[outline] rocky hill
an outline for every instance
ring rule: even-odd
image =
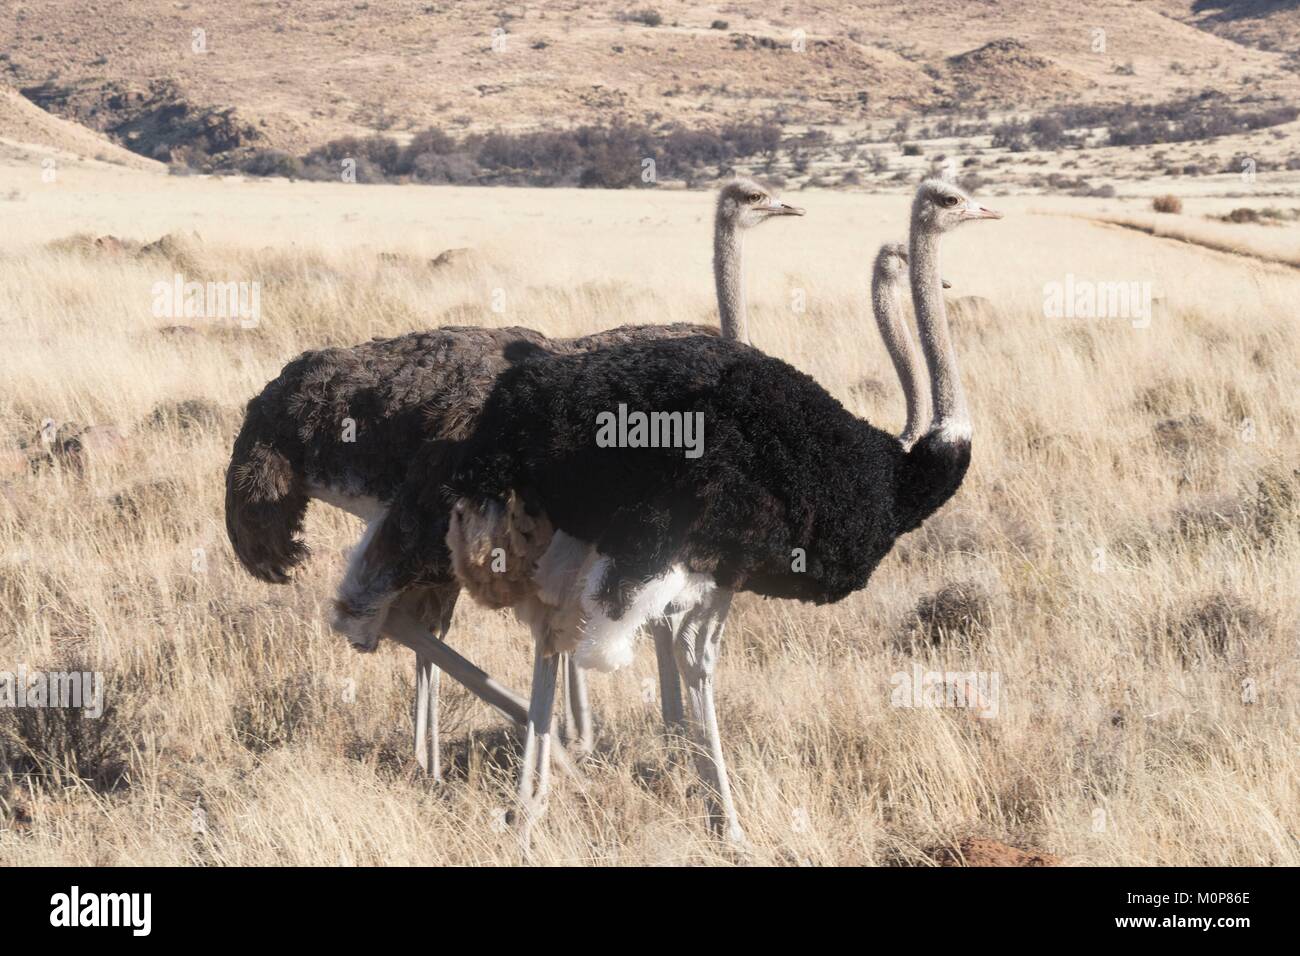
[[[892,0],[700,4],[652,0],[577,0],[505,4],[483,0],[316,0],[255,2],[194,0],[18,0],[0,27],[0,77],[44,109],[107,135],[139,154],[166,161],[268,147],[299,155],[335,137],[382,131],[401,137],[433,125],[460,136],[468,132],[614,122],[708,128],[725,123],[771,121],[783,126],[844,125],[937,110],[977,113],[1072,103],[1170,100],[1210,89],[1244,97],[1293,96],[1300,87],[1297,60],[1300,14],[1293,3],[1201,0],[1111,0],[1099,6],[1062,0],[908,3]]]
[[[16,91],[0,86],[0,140],[13,144],[42,147],[54,154],[64,154],[140,168],[160,168],[158,164],[124,148],[105,136],[97,133],[75,122],[58,117],[42,109]]]

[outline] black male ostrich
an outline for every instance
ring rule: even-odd
[[[718,334],[709,326],[679,323],[670,325],[626,326],[578,338],[550,339],[533,329],[452,327],[376,340],[353,347],[309,351],[290,362],[249,404],[226,475],[226,527],[237,557],[251,574],[270,583],[284,583],[309,551],[301,537],[304,516],[312,498],[338,506],[372,523],[384,515],[418,450],[426,443],[463,438],[470,432],[497,376],[510,365],[510,355],[541,349],[558,354],[579,353],[638,341]],[[714,226],[714,266],[722,335],[746,341],[742,243],[745,231],[776,216],[803,214],[803,210],[781,202],[773,189],[741,177],[725,185],[719,193]],[[422,657],[417,666],[417,757],[424,768],[438,777],[437,669]],[[452,579],[422,591],[412,606],[441,640],[445,638],[460,587]],[[589,747],[592,727],[580,670],[572,669],[569,702],[578,745]],[[671,663],[670,644],[664,644],[664,654]]]
[[[938,265],[938,237],[965,221],[1000,217],[952,185],[929,180],[917,190],[912,209],[909,270],[933,405],[934,421],[911,447],[848,412],[810,377],[741,343],[705,337],[638,343],[569,357],[538,354],[500,376],[473,435],[448,454],[425,455],[413,466],[401,493],[342,584],[337,607],[351,639],[377,628],[385,609],[404,589],[454,578],[483,604],[512,608],[533,630],[537,653],[520,789],[524,830],[544,807],[549,775],[549,743],[558,654],[573,652],[580,666],[611,670],[630,661],[633,635],[648,619],[677,618],[676,658],[686,684],[700,772],[716,797],[715,818],[733,841],[744,843],[728,784],[714,710],[712,674],[731,597],[737,591],[822,603],[837,601],[863,586],[899,536],[918,527],[956,492],[970,463],[971,426],[946,323]],[[599,435],[615,411],[661,414],[660,427],[703,426],[703,453],[693,457],[678,447],[626,447],[604,447]]]

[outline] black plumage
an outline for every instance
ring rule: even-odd
[[[427,443],[465,437],[471,430],[497,376],[522,356],[583,351],[655,338],[718,334],[708,326],[680,323],[671,325],[627,326],[572,339],[551,339],[529,328],[450,327],[376,340],[353,347],[307,351],[293,360],[248,404],[226,476],[226,521],[229,538],[243,566],[260,579],[281,584],[308,552],[299,535],[313,488],[327,487],[345,496],[366,497],[385,505],[399,490],[412,460]]]
[[[954,494],[969,464],[969,441],[945,441],[933,432],[906,453],[897,438],[855,417],[809,376],[748,346],[712,336],[640,343],[592,353],[528,358],[500,376],[471,437],[452,448],[417,459],[389,515],[380,549],[393,561],[393,588],[434,581],[449,573],[445,541],[447,509],[453,499],[503,502],[512,491],[533,511],[615,561],[610,588],[646,581],[675,564],[711,575],[722,588],[821,603],[836,601],[861,588],[900,535],[915,528]],[[622,403],[630,410],[703,414],[704,454],[692,460],[679,448],[601,448],[596,442],[598,416]]]

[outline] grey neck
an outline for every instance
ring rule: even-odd
[[[714,249],[714,271],[722,336],[749,345],[749,339],[744,289],[742,237],[741,231],[718,216],[715,222]]]
[[[904,393],[906,404],[906,424],[899,438],[904,449],[910,449],[930,425],[930,397],[921,380],[920,358],[913,340],[907,329],[901,313],[900,284],[897,267],[888,270],[886,262],[879,262],[873,272],[872,291],[872,304],[876,321]]]
[[[945,309],[939,265],[938,235],[930,230],[917,228],[914,221],[909,240],[909,272],[920,340],[929,375],[934,417],[930,432],[942,432],[944,437],[951,440],[970,439],[971,425],[966,400],[959,376]]]

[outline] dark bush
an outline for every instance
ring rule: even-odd
[[[707,131],[694,131],[679,129],[669,134],[663,145],[664,157],[677,165],[692,167],[723,162],[733,155],[726,142],[717,134]]]
[[[19,776],[52,792],[62,791],[80,784],[99,792],[110,792],[129,785],[130,754],[138,745],[116,704],[123,695],[125,683],[118,675],[104,674],[102,713],[93,718],[85,708],[58,706],[0,708],[0,769],[7,775]],[[79,661],[42,669],[48,671],[87,672],[95,669]]]
[[[1052,149],[1082,144],[1089,130],[1104,129],[1106,145],[1145,145],[1182,142],[1242,133],[1288,123],[1300,116],[1300,108],[1289,105],[1271,105],[1263,108],[1245,109],[1231,103],[1221,94],[1209,91],[1195,97],[1150,104],[1113,104],[1066,106],[1052,109],[1029,121],[1009,120],[993,129],[993,146],[1021,152],[1029,148]]]
[[[262,149],[253,153],[239,165],[240,171],[253,176],[279,176],[293,178],[301,176],[303,169],[302,162],[297,158],[280,150]]]
[[[1070,141],[1066,134],[1065,128],[1061,120],[1054,116],[1047,115],[1034,118],[1029,125],[1029,135],[1034,145],[1040,149],[1056,149],[1068,144]]]
[[[774,124],[737,124],[725,127],[720,131],[719,136],[726,145],[729,157],[746,157],[756,155],[773,156],[781,146],[782,140],[781,128]]]
[[[663,24],[663,17],[659,12],[651,8],[645,8],[634,11],[626,11],[619,15],[619,19],[629,22],[637,22],[649,27],[657,27]]]
[[[436,128],[432,127],[415,134],[407,148],[408,154],[413,157],[428,153],[439,155],[447,155],[456,149],[456,141],[446,133]]]
[[[413,164],[412,175],[417,181],[432,184],[449,184],[462,185],[474,183],[480,172],[480,168],[471,157],[460,154],[443,155],[430,153],[418,155]]]
[[[340,137],[311,150],[300,162],[287,154],[265,151],[249,160],[252,174],[301,176],[318,180],[338,180],[348,160],[354,163],[356,182],[371,183],[395,180],[431,183],[526,185],[540,186],[573,185],[619,188],[638,184],[644,159],[653,159],[663,175],[688,180],[722,174],[738,160],[760,158],[770,164],[784,145],[781,127],[774,123],[731,124],[716,131],[672,127],[660,131],[641,126],[580,127],[572,130],[470,134],[459,140],[435,127],[419,132],[405,148],[389,137]],[[826,133],[816,131],[802,135],[794,145],[825,146]]]
[[[1000,124],[993,129],[991,143],[996,148],[1004,148],[1014,152],[1022,152],[1030,148],[1029,131],[1025,124],[1018,120],[1013,120]]]
[[[918,601],[913,612],[903,621],[902,634],[913,642],[939,644],[974,640],[986,634],[992,626],[994,614],[993,598],[988,589],[978,582],[964,581],[946,585],[935,592],[922,596]]]

